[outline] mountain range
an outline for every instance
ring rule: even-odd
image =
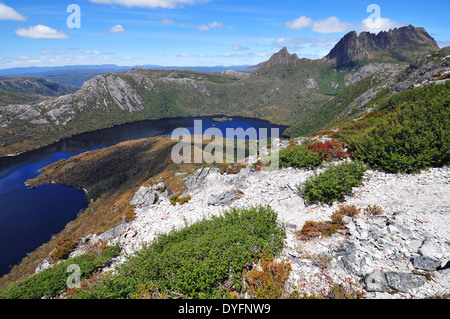
[[[156,70],[190,70],[199,72],[216,73],[220,73],[229,70],[241,71],[251,67],[250,65],[234,66],[166,66],[152,65],[130,66],[120,66],[112,64],[106,64],[104,65],[73,65],[53,67],[24,67],[5,69],[0,70],[0,77],[37,77],[60,82],[60,83],[81,88],[84,82],[91,79],[95,76],[111,72],[116,73],[120,73],[138,67]]]
[[[349,116],[355,113],[367,111],[366,104],[379,94],[387,95],[440,79],[448,73],[449,68],[448,47],[440,50],[435,41],[424,29],[410,26],[376,34],[350,32],[339,41],[326,57],[316,60],[301,58],[284,48],[261,65],[251,68],[252,73],[235,71],[218,74],[183,70],[152,70],[139,67],[120,73],[109,73],[98,75],[89,80],[75,93],[52,98],[35,105],[23,104],[0,107],[0,155],[14,154],[45,145],[72,135],[138,120],[205,115],[221,115],[255,117],[290,126],[285,134],[289,137],[312,133],[322,128],[336,117]]]

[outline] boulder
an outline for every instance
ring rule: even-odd
[[[430,271],[438,269],[441,265],[440,261],[429,257],[423,256],[418,256],[411,258],[412,264],[414,268],[419,269],[426,270]]]
[[[385,274],[388,285],[391,289],[395,291],[406,292],[411,289],[420,287],[427,281],[426,277],[421,275],[409,273],[397,272],[388,272]]]
[[[153,187],[148,187],[142,186],[135,194],[130,202],[130,205],[141,206],[149,206],[155,204],[158,200],[159,198],[158,191],[154,190]]]
[[[426,277],[421,275],[411,273],[399,272],[374,272],[366,276],[366,290],[369,292],[408,292],[408,290],[420,287],[427,281]]]
[[[368,275],[367,275],[365,280],[366,282],[366,290],[369,292],[381,292],[388,291],[389,289],[386,279],[385,274],[381,272],[374,272]]]
[[[210,195],[209,199],[208,200],[208,205],[217,206],[223,206],[231,204],[233,201],[241,197],[242,195],[238,192],[234,190],[229,190],[225,192],[218,195]]]
[[[435,259],[439,259],[443,257],[443,253],[439,243],[429,239],[426,239],[423,243],[419,250],[420,254],[423,256]]]
[[[183,192],[181,196],[186,197],[184,196],[191,195],[192,195],[192,192],[202,185],[205,179],[210,173],[219,171],[219,169],[217,168],[203,167],[205,168],[198,169],[193,176],[190,176],[183,179],[184,182],[186,186],[186,190]]]

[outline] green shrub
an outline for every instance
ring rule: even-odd
[[[279,152],[279,159],[280,167],[284,168],[287,167],[312,168],[316,168],[322,164],[322,156],[309,150],[303,145],[297,145],[299,146],[288,147],[284,149]]]
[[[320,202],[330,204],[336,201],[344,201],[346,195],[351,192],[352,187],[359,186],[362,181],[366,166],[360,162],[344,162],[337,165],[333,165],[320,174],[309,178],[304,184],[298,187],[301,194],[305,199],[308,204]]]
[[[284,231],[277,225],[277,214],[273,209],[267,206],[260,206],[247,209],[234,209],[224,212],[222,216],[215,216],[208,220],[203,220],[181,230],[161,235],[154,241],[132,256],[121,266],[117,270],[116,275],[104,279],[101,283],[89,290],[78,294],[77,298],[127,298],[154,295],[154,292],[166,296],[190,298],[221,298],[228,295],[230,290],[240,290],[242,286],[243,271],[252,266],[253,261],[261,255],[262,251],[280,252],[283,246]],[[151,287],[151,291],[142,291],[146,287]]]
[[[97,269],[118,254],[120,250],[119,245],[105,247],[100,254],[93,258],[92,254],[86,254],[66,260],[66,261],[35,274],[15,283],[6,289],[0,292],[0,299],[40,299],[44,297],[49,298],[56,298],[67,286],[67,280],[71,273],[67,273],[67,267],[72,264],[77,264],[80,268],[80,279],[83,280],[87,278]]]
[[[359,136],[355,137],[349,141],[349,146],[355,153],[356,157],[372,167],[390,172],[400,172],[413,173],[429,167],[435,167],[448,164],[450,159],[450,135],[449,131],[450,123],[450,81],[445,84],[437,85],[430,85],[416,89],[399,93],[393,96],[380,106],[380,110],[388,114],[374,128]]]

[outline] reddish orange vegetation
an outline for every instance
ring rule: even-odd
[[[335,140],[331,140],[324,143],[320,142],[314,143],[307,146],[308,149],[322,156],[325,160],[330,161],[338,160],[346,158],[350,156],[347,152],[346,153],[342,144]]]
[[[52,262],[55,263],[62,259],[67,259],[71,252],[73,252],[75,248],[77,245],[73,236],[72,236],[70,237],[69,237],[58,240],[57,245],[57,246],[50,256]]]
[[[360,214],[361,210],[354,205],[347,205],[339,208],[339,209],[332,213],[330,221],[322,221],[318,222],[312,221],[307,221],[301,230],[297,232],[297,239],[302,240],[307,240],[312,238],[325,237],[330,237],[339,230],[345,230],[345,224],[342,217],[347,216],[352,217]]]
[[[275,262],[273,258],[271,259],[262,259],[260,263],[260,268],[256,267],[250,272],[246,271],[244,273],[244,277],[246,281],[247,287],[251,295],[257,299],[277,299],[281,298],[285,290],[284,289],[285,285],[291,270],[291,262],[283,260],[279,262]]]

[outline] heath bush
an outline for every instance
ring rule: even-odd
[[[129,298],[139,296],[147,296],[156,294],[176,298],[181,296],[185,298],[221,298],[229,296],[230,291],[240,291],[243,285],[242,279],[244,270],[251,268],[253,262],[261,256],[262,252],[268,250],[278,253],[283,249],[284,230],[277,225],[277,213],[271,208],[267,206],[259,206],[246,209],[231,209],[220,216],[214,216],[208,220],[203,220],[177,231],[161,235],[154,241],[132,256],[121,266],[117,269],[117,273],[90,290],[79,294],[78,298]],[[148,292],[143,291],[143,287],[152,287]]]
[[[323,172],[318,175],[310,177],[303,185],[298,187],[300,193],[308,204],[317,203],[325,203],[330,204],[336,201],[344,201],[346,195],[350,193],[353,187],[359,186],[362,181],[366,166],[360,162],[344,162],[337,165],[332,165]]]
[[[322,156],[309,150],[303,145],[300,145],[292,147],[288,147],[284,149],[279,152],[279,159],[280,167],[284,168],[287,167],[310,168],[316,168],[322,164]]]

